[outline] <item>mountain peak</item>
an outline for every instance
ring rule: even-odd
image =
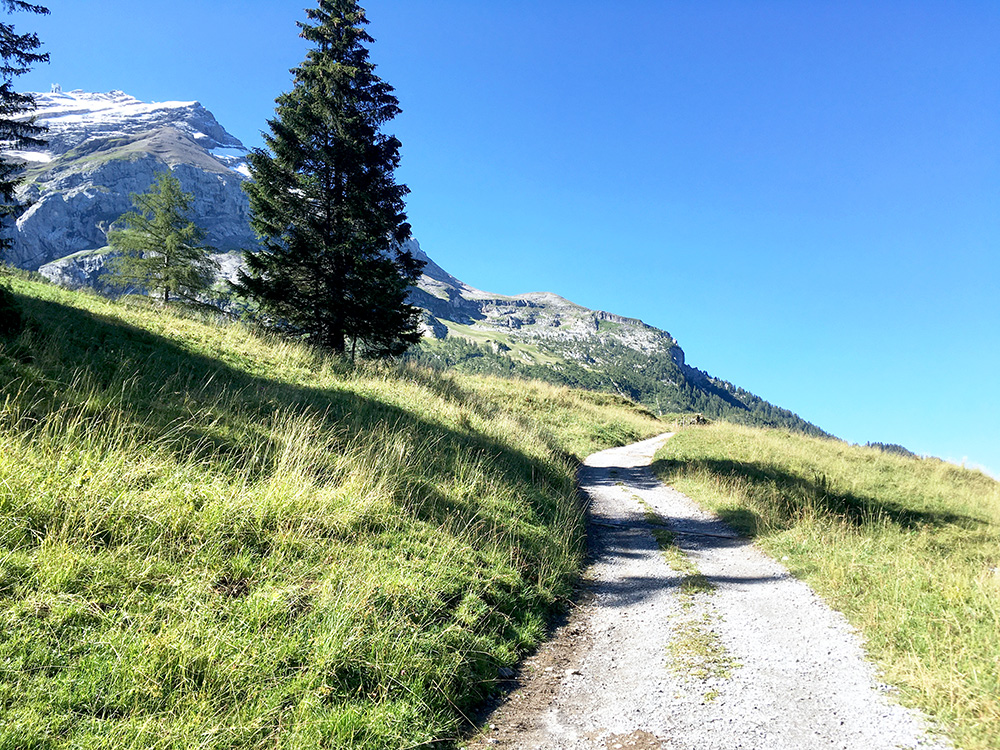
[[[118,89],[106,92],[64,91],[56,85],[51,92],[33,94],[37,106],[31,117],[47,128],[43,145],[34,150],[11,152],[26,163],[25,179],[17,194],[29,207],[10,229],[14,243],[6,259],[18,266],[36,269],[52,261],[83,252],[99,251],[107,245],[106,229],[132,206],[130,195],[145,191],[158,173],[168,168],[178,177],[185,191],[194,194],[193,218],[208,231],[208,243],[224,252],[256,246],[256,239],[248,223],[249,205],[241,186],[247,178],[245,148],[197,101],[145,102]]]
[[[9,260],[67,285],[99,284],[107,247],[107,228],[132,207],[131,195],[146,190],[159,172],[169,168],[194,197],[190,218],[208,231],[207,243],[226,254],[221,261],[229,278],[241,262],[241,250],[256,246],[246,194],[243,190],[246,149],[197,101],[144,102],[120,90],[101,93],[55,89],[37,95],[36,121],[48,127],[47,142],[38,152],[19,152],[28,165],[21,194],[30,207],[16,222]],[[442,269],[411,239],[405,247],[427,265],[409,300],[424,309],[428,341],[415,355],[431,365],[449,364],[475,371],[540,377],[558,383],[614,392],[640,401],[659,411],[697,411],[757,423],[777,424],[820,434],[816,427],[732,385],[686,365],[682,350],[669,334],[637,320],[586,308],[548,291],[506,296],[474,288]]]
[[[66,92],[56,85],[51,92],[33,93],[37,105],[33,115],[37,122],[48,128],[46,150],[48,156],[58,156],[74,148],[90,138],[127,136],[164,127],[172,127],[185,133],[207,150],[231,149],[244,154],[246,149],[238,139],[223,128],[211,113],[196,101],[145,102],[120,90],[105,92],[89,92],[78,89]]]

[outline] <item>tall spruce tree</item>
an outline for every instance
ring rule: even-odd
[[[408,289],[415,283],[424,264],[401,246],[410,234],[403,203],[408,189],[394,180],[394,169],[398,166],[400,142],[380,129],[400,112],[392,87],[377,77],[366,46],[374,41],[366,31],[366,13],[355,0],[319,0],[317,8],[306,10],[309,23],[299,23],[301,35],[313,45],[302,64],[293,70],[294,88],[276,99],[276,116],[269,121],[270,134],[265,134],[266,149],[253,149],[248,158],[253,181],[246,184],[252,213],[252,224],[261,240],[261,249],[246,254],[247,270],[241,273],[234,287],[258,305],[263,323],[337,353],[380,357],[398,355],[419,339],[419,310],[406,302]]]
[[[0,22],[0,128],[0,232],[23,210],[14,195],[23,173],[22,163],[9,158],[8,151],[41,146],[43,142],[39,137],[45,130],[25,117],[35,108],[35,100],[30,94],[17,92],[13,85],[13,78],[29,71],[33,64],[48,61],[48,53],[38,53],[41,43],[35,33],[17,34],[12,24],[5,21]],[[23,11],[40,14],[48,14],[46,7],[17,0],[0,0],[0,6],[8,13]],[[0,235],[0,260],[14,242],[10,237]]]

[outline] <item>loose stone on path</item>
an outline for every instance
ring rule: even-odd
[[[517,686],[468,747],[552,750],[661,750],[792,750],[828,748],[842,750],[950,749],[944,738],[928,733],[922,716],[891,701],[864,655],[860,641],[843,616],[831,610],[805,584],[680,493],[659,483],[649,467],[653,454],[669,436],[662,437],[595,454],[580,468],[579,481],[590,502],[592,556],[584,598],[554,638],[521,666],[515,679]],[[685,594],[681,585],[685,574],[669,567],[652,532],[651,516],[663,520],[707,584]]]

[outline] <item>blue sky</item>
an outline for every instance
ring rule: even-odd
[[[896,442],[915,451],[1000,470],[1000,5],[995,0],[842,2],[681,0],[598,2],[590,0],[370,0],[367,4],[379,74],[396,88],[404,112],[389,128],[404,142],[399,179],[410,186],[409,216],[422,247],[446,269],[474,286],[503,293],[551,290],[581,304],[643,319],[674,334],[693,364],[784,406],[850,442]],[[198,99],[247,146],[260,145],[259,133],[305,50],[295,28],[306,0],[50,0],[51,17],[20,16],[17,29],[38,29],[52,60],[18,81],[22,89],[121,89],[143,100]]]

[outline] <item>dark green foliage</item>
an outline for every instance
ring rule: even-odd
[[[777,407],[745,390],[696,370],[679,366],[668,347],[655,352],[640,352],[618,343],[596,337],[566,345],[562,351],[550,343],[553,352],[566,360],[554,365],[528,364],[459,337],[451,337],[433,344],[424,344],[408,353],[407,357],[418,363],[438,369],[453,368],[462,372],[531,378],[556,384],[619,394],[648,407],[656,413],[701,413],[707,417],[756,426],[781,427],[816,436],[829,436],[824,431],[790,411]]]
[[[886,453],[889,453],[906,457],[917,458],[920,457],[900,444],[891,444],[876,442],[868,442],[865,447],[874,448]]]
[[[135,210],[124,214],[108,234],[108,242],[119,254],[109,262],[106,277],[110,285],[125,289],[135,287],[162,294],[162,302],[169,303],[171,295],[192,302],[212,284],[218,266],[210,257],[211,248],[204,245],[205,232],[187,217],[194,195],[182,191],[179,180],[166,170],[157,175],[156,180],[146,193],[131,195]]]
[[[4,284],[0,283],[0,336],[11,336],[19,333],[23,326],[23,322],[20,309],[14,296],[11,292]]]
[[[257,304],[263,324],[335,352],[379,357],[398,355],[419,339],[419,311],[406,303],[407,290],[416,282],[423,264],[399,245],[411,234],[404,211],[405,185],[397,184],[392,173],[399,162],[399,140],[380,131],[400,110],[392,88],[376,76],[365,45],[375,41],[365,30],[365,11],[353,0],[320,0],[317,8],[306,11],[311,24],[300,23],[301,35],[314,46],[296,70],[293,90],[277,98],[276,114],[265,137],[267,149],[255,149],[248,158],[254,181],[247,184],[254,228],[261,239],[262,250],[246,253],[247,271],[241,274],[235,289]]]
[[[8,151],[39,146],[44,142],[38,138],[45,130],[23,117],[35,108],[35,101],[31,95],[17,92],[13,87],[13,78],[29,71],[33,64],[48,61],[48,55],[36,51],[42,46],[35,33],[21,34],[16,33],[12,24],[4,22],[0,24],[0,79],[0,186],[0,230],[21,212],[22,208],[15,198],[15,191],[23,173],[23,167],[20,162],[10,161],[6,155]],[[0,4],[7,12],[22,11],[44,14],[49,13],[46,8],[18,0],[0,0]],[[12,238],[0,236],[0,257],[12,245]]]
[[[510,376],[517,372],[517,366],[509,356],[495,353],[490,347],[477,344],[461,337],[450,337],[445,340],[431,345],[425,344],[410,350],[406,356],[407,360],[439,370],[455,369],[472,374],[488,374]]]

